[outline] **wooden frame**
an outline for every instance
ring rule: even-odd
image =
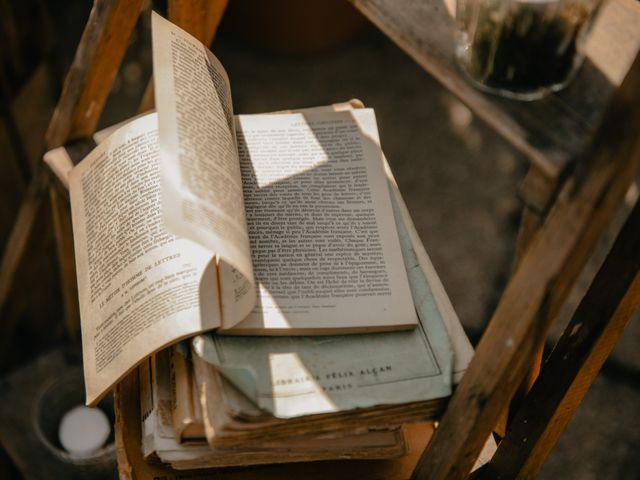
[[[478,346],[473,360],[452,398],[440,425],[417,467],[414,478],[445,479],[459,479],[466,478],[484,442],[515,392],[544,341],[548,328],[599,237],[610,221],[639,170],[640,162],[640,139],[635,132],[640,124],[640,55],[636,60],[608,110],[601,126],[581,159],[582,172],[566,181],[540,230],[534,234]]]
[[[443,418],[412,475],[417,479],[466,479],[482,447],[539,353],[547,330],[598,239],[616,211],[640,166],[640,140],[636,133],[640,120],[640,57],[636,58],[620,88],[614,90],[613,99],[585,150],[558,174],[556,158],[544,143],[525,142],[526,134],[514,128],[513,118],[533,128],[529,116],[522,120],[511,106],[482,95],[444,76],[450,88],[468,100],[476,110],[499,113],[490,123],[531,156],[542,167],[531,171],[524,184],[539,186],[528,204],[519,241],[519,262],[474,357]],[[601,302],[609,320],[600,324],[581,306],[557,352],[578,352],[569,369],[553,354],[545,369],[562,369],[562,376],[543,374],[523,403],[493,460],[477,475],[491,478],[530,478],[535,474],[611,348],[630,312],[638,305],[638,261],[625,266],[624,281],[604,295],[599,282],[619,273],[627,245],[638,245],[638,214],[636,209],[583,303]],[[93,134],[136,22],[143,0],[96,0],[47,134],[49,148]],[[29,188],[2,260],[0,275],[0,306],[3,304],[43,196],[49,191],[56,234],[68,330],[76,335],[79,324],[69,205],[64,193],[40,166]],[[211,42],[228,0],[169,0],[169,17],[204,41]],[[399,26],[382,15],[389,6],[388,1],[359,1],[353,2],[403,46],[408,40],[395,30]],[[571,134],[569,143],[560,148],[561,156],[574,156],[578,144]],[[542,394],[550,398],[542,414],[531,407]],[[437,72],[430,62],[442,62],[436,51],[435,59],[418,57],[420,64]],[[578,344],[573,337],[574,328],[581,328],[589,338]],[[152,106],[152,89],[148,86],[141,109]],[[516,443],[526,435],[536,440],[526,449]],[[550,184],[546,179],[557,174],[557,182]]]

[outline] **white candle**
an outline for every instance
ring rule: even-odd
[[[80,405],[68,411],[63,417],[60,423],[58,432],[60,442],[65,449],[72,455],[79,457],[86,457],[90,456],[104,445],[109,436],[111,429],[108,418],[104,412],[97,408],[90,408]]]

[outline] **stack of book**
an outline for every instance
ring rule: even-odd
[[[471,347],[455,316],[413,227],[403,206],[396,208],[400,238],[420,324],[412,331],[344,335],[268,337],[203,334],[157,353],[139,368],[139,380],[124,397],[126,402],[140,402],[140,409],[130,421],[139,423],[130,442],[141,442],[139,462],[146,462],[144,468],[164,468],[158,472],[206,469],[225,467],[338,459],[389,459],[412,455],[405,464],[413,465],[427,440],[430,429],[423,423],[436,421],[445,406],[452,387],[461,377],[472,355]],[[407,438],[406,424],[420,424],[419,438]],[[386,464],[374,463],[376,471],[385,472]]]
[[[176,469],[190,469],[335,459],[376,459],[401,457],[407,452],[401,425],[434,421],[442,412],[454,383],[460,378],[471,356],[471,348],[455,316],[448,307],[440,285],[411,225],[411,236],[405,227],[400,213],[398,225],[407,266],[414,265],[409,278],[419,320],[419,326],[412,331],[324,336],[257,337],[205,334],[159,352],[141,368],[141,423],[143,456],[147,461],[165,463]]]
[[[76,168],[54,155],[47,160],[70,190],[82,326],[87,404],[94,405],[116,384],[117,438],[121,477],[147,467],[156,478],[170,471],[340,459],[367,460],[401,457],[406,451],[402,425],[437,419],[473,352],[418,237],[380,148],[374,112],[358,102],[269,114],[234,116],[228,78],[216,57],[195,39],[154,13],[152,22],[156,112],[132,120],[109,134]]]

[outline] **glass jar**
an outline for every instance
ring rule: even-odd
[[[483,90],[521,100],[534,100],[561,89],[570,82],[583,60],[582,48],[596,12],[602,0],[457,0],[456,19],[458,30],[456,54],[461,67],[476,85]]]

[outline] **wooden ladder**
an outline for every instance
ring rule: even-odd
[[[611,221],[640,168],[640,56],[636,59],[575,167],[563,177],[544,216],[523,236],[517,268],[508,284],[465,375],[452,398],[444,416],[413,471],[413,479],[466,479],[481,449],[540,353],[549,327],[600,236]],[[610,253],[531,390],[523,397],[493,458],[473,475],[476,479],[534,478],[622,331],[632,312],[640,305],[640,207],[636,204]],[[93,134],[142,7],[143,0],[96,0],[47,133],[49,150]],[[66,191],[40,166],[29,188],[3,256],[0,277],[0,307],[4,304],[43,196],[50,195],[56,236],[67,328],[73,336],[80,330],[69,202]],[[168,18],[205,43],[210,44],[229,0],[168,0]],[[151,81],[139,110],[144,111],[154,106]],[[404,468],[397,478],[409,476]]]

